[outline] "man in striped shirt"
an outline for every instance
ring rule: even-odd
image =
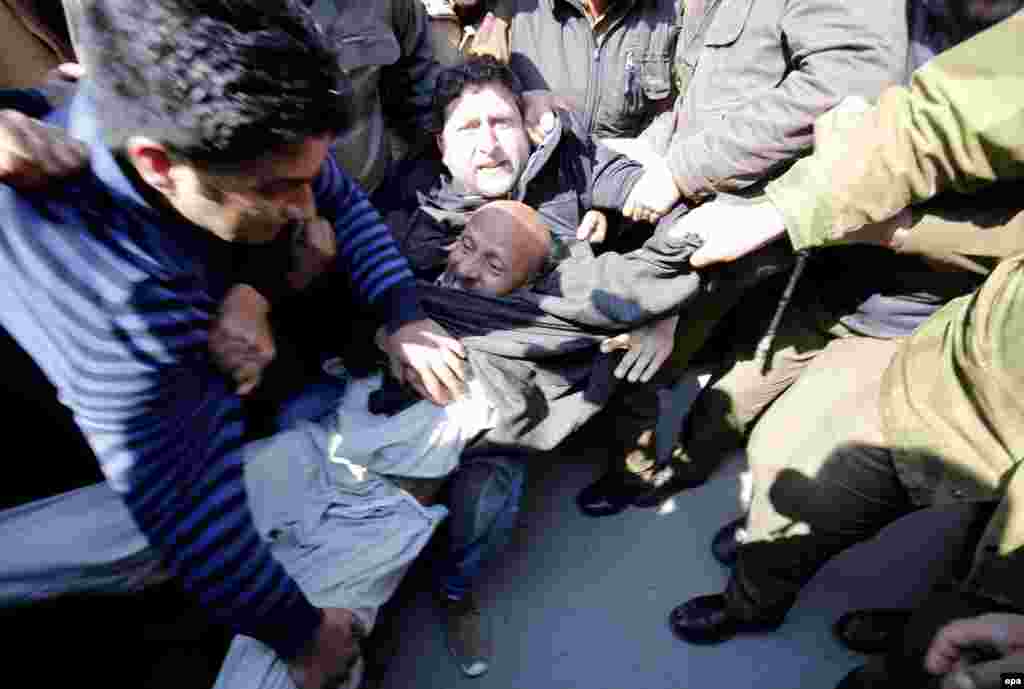
[[[0,186],[0,322],[41,367],[71,410],[138,529],[124,524],[104,550],[86,549],[107,524],[80,521],[60,554],[31,543],[5,561],[1,603],[126,584],[130,571],[151,571],[157,559],[216,617],[276,650],[299,687],[316,687],[345,671],[355,649],[351,611],[313,606],[255,529],[243,478],[243,417],[233,383],[209,355],[208,332],[230,287],[241,281],[251,246],[273,242],[291,217],[331,224],[337,250],[329,269],[352,284],[352,293],[379,316],[388,333],[388,353],[424,381],[436,402],[453,397],[461,374],[461,346],[422,313],[412,275],[385,227],[358,187],[340,171],[327,150],[345,113],[346,85],[335,56],[307,13],[293,0],[209,1],[200,5],[182,0],[96,0],[84,19],[83,61],[91,75],[68,106],[48,117],[90,147],[91,169],[53,189],[18,193]],[[341,302],[328,317],[343,323],[351,307]]]

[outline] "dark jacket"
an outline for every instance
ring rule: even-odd
[[[671,108],[676,93],[673,86],[672,61],[679,24],[676,0],[617,0],[598,24],[592,27],[581,0],[505,0],[494,12],[506,12],[510,20],[508,40],[511,48],[510,65],[523,82],[526,89],[544,89],[570,96],[585,115],[584,126],[597,137],[636,137],[658,113]]]
[[[581,117],[575,113],[561,112],[556,126],[529,158],[527,165],[509,197],[525,203],[538,211],[553,233],[568,244],[575,244],[575,232],[585,212],[591,208],[619,212],[643,170],[640,164],[593,141],[584,128]],[[493,199],[462,192],[445,170],[428,192],[420,194],[420,206],[406,222],[390,217],[392,228],[403,252],[419,275],[430,278],[444,267],[447,254],[443,248],[458,236],[472,212]],[[583,255],[589,254],[589,245],[578,243]]]
[[[334,143],[334,153],[341,167],[369,193],[378,188],[393,158],[394,134],[412,144],[429,124],[431,114],[430,103],[439,66],[433,58],[425,11],[419,0],[376,0],[369,2],[334,1],[327,3],[319,3],[314,9],[337,49],[340,63],[352,86],[352,120]]]

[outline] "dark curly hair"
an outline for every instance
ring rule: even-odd
[[[350,89],[333,50],[304,4],[294,0],[94,0],[83,16],[81,52],[107,143],[119,151],[129,136],[142,135],[164,144],[172,154],[200,166],[227,166],[249,160],[281,146],[342,129],[347,121],[345,102]]]
[[[500,62],[491,56],[474,56],[459,64],[443,69],[438,75],[432,101],[432,123],[436,134],[442,131],[446,120],[448,107],[461,96],[464,90],[470,86],[478,87],[490,83],[500,83],[510,91],[515,99],[517,107],[522,111],[522,101],[523,87],[521,82],[508,65]]]

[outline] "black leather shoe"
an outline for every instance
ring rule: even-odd
[[[735,564],[739,546],[742,542],[743,533],[746,523],[746,515],[728,523],[717,531],[712,541],[711,548],[712,553],[716,560],[723,565],[732,568]]]
[[[669,616],[669,625],[675,637],[692,644],[708,645],[722,643],[739,633],[776,630],[780,624],[745,622],[728,614],[725,594],[714,594],[695,597],[673,609]]]
[[[582,490],[577,496],[576,501],[580,511],[587,516],[596,517],[610,516],[624,511],[630,504],[642,487],[633,487],[626,485],[618,474],[610,473],[599,479]]]
[[[833,626],[833,631],[837,639],[850,650],[866,654],[875,654],[882,653],[892,647],[902,633],[911,615],[911,611],[906,609],[892,609],[880,608],[849,611],[842,615]]]

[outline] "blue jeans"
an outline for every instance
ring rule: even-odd
[[[337,410],[339,404],[344,395],[347,385],[347,380],[341,379],[326,375],[322,375],[298,393],[290,397],[283,402],[274,417],[277,430],[284,430],[293,426],[300,421],[317,421]]]
[[[448,528],[450,537],[446,552],[438,564],[441,592],[451,598],[460,599],[469,591],[484,568],[508,542],[515,526],[526,476],[525,456],[476,456],[471,453],[462,457],[459,466],[449,479],[447,488],[449,513]]]
[[[462,457],[459,466],[449,477],[446,488],[449,512],[448,527],[450,538],[446,550],[437,564],[441,592],[452,598],[461,598],[469,591],[486,565],[508,543],[517,519],[526,475],[526,456],[478,454],[468,450]],[[325,375],[285,402],[276,416],[277,427],[284,430],[301,420],[319,420],[336,409],[345,392],[345,382]]]

